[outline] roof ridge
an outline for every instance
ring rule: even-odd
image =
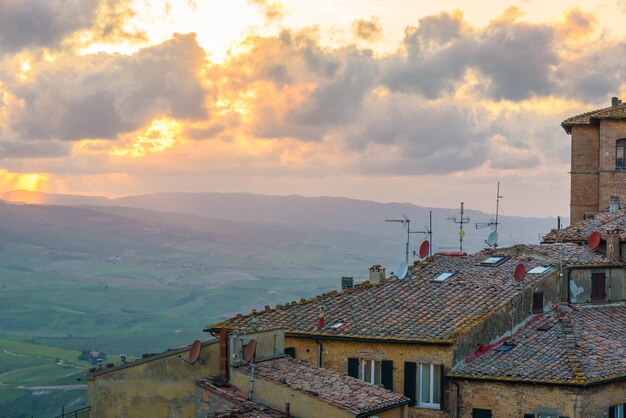
[[[585,373],[581,363],[578,358],[578,351],[576,347],[576,336],[573,329],[571,317],[568,314],[574,311],[570,306],[561,304],[556,309],[557,317],[565,335],[565,355],[570,368],[574,375],[574,381],[578,383],[588,383],[588,379]]]

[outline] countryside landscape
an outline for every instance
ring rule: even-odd
[[[384,219],[406,216],[413,220],[412,229],[427,231],[430,209],[433,214],[433,239],[435,250],[458,251],[458,225],[446,218],[458,216],[458,209],[425,208],[405,203],[380,203],[339,198],[314,198],[241,194],[190,194],[178,193],[137,196],[116,200],[22,192],[3,194],[0,206],[0,306],[0,396],[4,417],[51,416],[86,405],[86,388],[80,379],[92,365],[78,358],[83,350],[95,350],[107,355],[103,362],[119,363],[121,353],[132,359],[210,337],[201,331],[209,323],[270,304],[281,304],[339,289],[341,276],[354,276],[356,283],[365,279],[371,264],[383,264],[391,274],[404,259],[406,231],[400,223],[386,223]],[[556,218],[535,218],[501,217],[501,245],[516,242],[538,242],[540,234],[556,226]],[[477,230],[474,222],[488,222],[494,215],[466,209],[471,222],[465,225],[464,249],[471,252],[484,247],[490,228]],[[417,259],[412,253],[425,238],[425,234],[411,234],[411,260]],[[159,207],[164,211],[145,209]],[[36,205],[24,201],[39,201]]]

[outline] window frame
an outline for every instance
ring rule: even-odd
[[[359,377],[358,377],[361,381],[379,386],[382,385],[382,360],[378,360],[367,358],[359,358]],[[371,381],[365,379],[365,362],[371,362],[370,371],[370,377]],[[375,382],[377,376],[379,381],[380,382]],[[378,368],[378,374],[375,373]]]
[[[440,387],[442,378],[441,371],[441,365],[432,363],[418,362],[416,395],[416,406],[421,408],[436,409],[441,409],[442,400],[439,398],[439,403],[435,403],[434,400],[437,392],[441,398]],[[422,386],[422,373],[426,365],[428,367],[429,379],[429,402],[422,402],[421,396]],[[439,385],[435,385],[435,370],[439,370]]]
[[[616,171],[622,171],[626,170],[626,138],[621,138],[616,140],[615,153],[615,167]],[[621,158],[619,157],[621,152]]]
[[[591,282],[591,287],[590,298],[591,302],[607,302],[606,285],[606,272],[592,272],[590,280]],[[595,294],[594,291],[601,289],[602,295]],[[597,282],[601,282],[602,286],[600,284],[596,284]]]

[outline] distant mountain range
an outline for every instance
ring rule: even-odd
[[[198,222],[203,224],[203,230],[218,230],[242,237],[252,235],[259,239],[257,227],[280,227],[302,231],[343,231],[390,238],[395,237],[400,245],[407,240],[401,224],[386,223],[384,219],[403,219],[404,214],[412,220],[411,229],[415,231],[426,231],[428,227],[429,210],[432,210],[433,224],[433,242],[435,250],[453,250],[459,248],[459,226],[448,219],[459,216],[458,209],[428,208],[407,203],[387,203],[332,197],[272,196],[241,193],[158,193],[112,199],[99,196],[82,196],[20,191],[0,193],[0,199],[15,202],[35,202],[46,205],[87,206],[92,210],[105,211],[112,214],[140,219],[153,219],[163,223],[196,228]],[[534,243],[539,241],[539,237],[558,225],[555,218],[531,218],[500,215],[499,220],[499,246],[520,243]],[[473,252],[485,247],[485,241],[490,231],[486,229],[476,230],[475,222],[489,222],[495,215],[469,209],[463,214],[471,220],[465,227],[464,248]],[[411,250],[417,249],[426,234],[413,234]],[[227,223],[222,221],[242,222],[246,225]],[[147,211],[131,211],[127,208],[143,209]],[[180,214],[196,216],[195,218],[181,217]],[[568,219],[563,219],[563,225],[567,224]]]

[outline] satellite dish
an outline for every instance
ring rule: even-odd
[[[601,236],[600,232],[596,231],[595,230],[588,238],[587,243],[588,247],[592,250],[595,250],[599,245],[601,240]]]
[[[201,341],[199,340],[195,340],[192,344],[190,348],[188,356],[188,360],[185,360],[181,355],[177,356],[183,361],[191,365],[192,365],[197,362],[199,358],[202,345]]]
[[[521,282],[524,278],[526,273],[526,270],[524,264],[520,263],[515,267],[514,277],[517,282]]]
[[[249,363],[255,358],[256,353],[256,349],[257,343],[255,339],[251,339],[244,349],[243,357],[246,362]]]
[[[200,355],[202,344],[200,340],[195,340],[192,344],[189,353],[189,360],[188,360],[190,364],[194,364],[198,359]]]
[[[424,240],[420,246],[419,253],[419,257],[422,258],[426,257],[428,255],[430,247],[430,244],[428,240]]]
[[[489,235],[486,241],[487,244],[491,247],[492,247],[497,243],[498,237],[497,231],[492,231]]]
[[[408,264],[405,262],[404,262],[400,264],[397,271],[398,271],[397,276],[399,279],[403,279],[405,278],[407,273],[408,273]]]

